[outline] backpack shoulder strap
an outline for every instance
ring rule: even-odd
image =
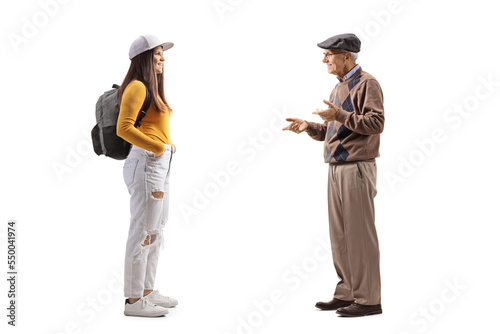
[[[144,102],[139,113],[136,121],[134,125],[135,128],[140,127],[140,124],[142,120],[145,116],[150,105],[151,99],[151,95],[147,86],[143,83],[146,89],[146,97]]]

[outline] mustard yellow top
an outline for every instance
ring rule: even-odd
[[[137,117],[146,97],[146,89],[143,83],[136,79],[128,84],[123,93],[121,103],[119,115],[117,123],[117,135],[133,145],[140,147],[148,151],[158,154],[162,153],[165,149],[164,143],[171,145],[171,141],[169,127],[170,112],[157,112],[153,107],[153,103],[151,103],[146,115],[141,122],[141,126],[137,128],[134,127]]]

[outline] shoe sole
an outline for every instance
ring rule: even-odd
[[[147,317],[159,317],[168,314],[168,310],[165,311],[167,312],[163,311],[151,314],[137,313],[132,312],[126,313],[128,312],[124,311],[124,315],[126,316],[130,316]]]
[[[317,308],[324,311],[334,311],[342,307],[335,308],[324,308],[316,306],[315,307]],[[345,306],[341,306],[343,307]]]
[[[348,314],[344,314],[340,312],[337,311],[336,313],[342,316],[347,317],[358,317],[372,315],[378,314],[382,314],[382,310],[377,310],[379,311],[374,311],[369,313],[357,315]]]
[[[172,308],[177,306],[178,304],[171,305],[167,304],[161,304],[155,303],[155,305],[160,306],[166,308]]]

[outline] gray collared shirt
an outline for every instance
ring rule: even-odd
[[[343,77],[343,81],[345,81],[349,79],[360,67],[360,65],[358,64],[353,68]]]

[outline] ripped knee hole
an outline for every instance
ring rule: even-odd
[[[154,191],[153,190],[152,195],[155,199],[162,199],[163,197],[163,192],[159,191]]]
[[[141,244],[142,247],[146,247],[145,246],[150,244],[150,235],[147,235],[147,236],[143,244]]]
[[[148,234],[144,242],[144,243],[141,244],[142,247],[144,247],[146,246],[154,243],[157,237],[157,233],[153,233],[155,234]]]

